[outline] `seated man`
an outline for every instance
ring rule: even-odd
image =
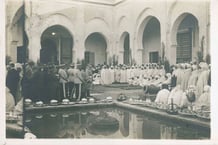
[[[93,73],[93,83],[94,85],[98,85],[101,84],[101,77],[99,73],[95,73],[94,75]]]
[[[156,103],[160,103],[167,104],[168,100],[168,99],[170,92],[167,88],[168,88],[168,85],[164,85],[166,84],[162,85],[162,89],[157,93],[157,96],[155,100]]]
[[[183,94],[183,92],[180,85],[177,85],[170,93],[169,97],[168,98],[168,104],[169,104],[173,103],[171,102],[172,100],[174,105],[175,104],[179,106],[180,108],[181,101]]]
[[[161,83],[163,84],[170,85],[171,83],[171,74],[169,73],[168,72],[165,76],[165,80]]]
[[[195,104],[196,108],[203,109],[203,107],[207,108],[208,110],[210,107],[210,86],[206,85],[205,87],[204,85],[204,90],[202,91],[204,91],[202,95],[197,99],[199,100],[196,100]]]
[[[184,92],[181,98],[180,106],[183,107],[187,107],[191,105],[191,103],[188,99],[187,95],[191,92],[195,93],[192,95],[196,95],[196,87],[193,85],[189,85],[191,86],[188,86],[187,90]],[[195,97],[196,97],[197,96],[192,96]],[[195,100],[196,98],[193,99]]]

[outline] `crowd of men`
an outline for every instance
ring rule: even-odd
[[[195,62],[191,63],[181,63],[174,65],[173,64],[167,72],[164,66],[153,63],[149,63],[140,65],[135,65],[131,66],[125,65],[118,65],[110,67],[106,65],[99,65],[95,67],[95,72],[93,76],[94,80],[93,84],[109,85],[115,83],[128,83],[129,85],[142,86],[142,87],[147,86],[151,86],[155,87],[160,90],[157,95],[156,102],[166,103],[164,104],[170,103],[173,98],[175,104],[179,106],[186,106],[189,102],[187,98],[187,92],[193,91],[195,95],[195,103],[208,106],[210,105],[210,92],[211,78],[210,65],[204,62],[198,64]]]
[[[138,85],[142,86],[150,84],[158,84],[159,78],[162,83],[165,79],[165,71],[164,66],[156,64],[157,63],[148,63],[147,64],[128,66],[130,65],[120,65],[112,66],[110,67],[105,65],[99,68],[101,68],[102,69],[98,72],[99,73],[94,75],[94,84],[98,84],[107,85],[115,83],[128,83],[128,84],[137,86]],[[98,69],[99,67],[99,66],[97,67]]]
[[[174,85],[171,91],[169,91],[165,88],[158,92],[157,97],[155,101],[158,102],[164,103],[168,103],[169,104],[173,99],[173,103],[178,105],[179,107],[190,106],[191,103],[197,108],[205,107],[210,108],[210,94],[211,78],[211,74],[210,65],[204,62],[202,62],[198,64],[195,63],[191,64],[188,63],[178,64],[172,67],[173,68],[171,76],[172,76]],[[189,99],[192,98],[194,99]]]
[[[39,101],[43,101],[45,103],[49,103],[50,100],[54,99],[60,101],[64,99],[68,99],[71,101],[80,101],[84,97],[90,97],[90,89],[92,82],[92,72],[91,65],[87,65],[86,68],[79,65],[76,66],[72,65],[58,65],[60,66],[52,65],[37,65],[32,61],[24,66],[18,63],[14,64],[15,63],[11,63],[7,66],[6,81],[6,86],[14,98],[16,105],[19,100],[23,97],[28,98],[35,102]]]
[[[13,96],[16,104],[22,97],[29,98],[35,102],[40,100],[46,103],[53,99],[60,101],[65,98],[69,99],[71,101],[78,101],[82,99],[82,97],[90,97],[90,89],[92,84],[109,85],[115,83],[127,83],[130,85],[143,86],[154,86],[161,89],[158,93],[156,98],[156,102],[168,102],[172,97],[177,105],[184,105],[186,99],[182,99],[181,94],[190,90],[190,89],[195,91],[196,99],[208,104],[210,99],[205,97],[202,99],[202,95],[209,92],[210,80],[210,67],[206,62],[196,63],[184,63],[173,65],[166,71],[165,66],[154,63],[150,63],[139,65],[135,65],[131,66],[122,64],[113,66],[103,65],[99,65],[95,66],[89,65],[85,67],[78,65],[70,64],[72,65],[37,65],[30,61],[25,67],[20,64],[10,63],[7,67],[6,85]]]

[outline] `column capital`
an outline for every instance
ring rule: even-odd
[[[141,48],[137,49],[137,51],[144,51],[142,50],[144,49]]]

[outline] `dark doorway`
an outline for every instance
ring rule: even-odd
[[[17,47],[17,62],[20,63],[24,63],[25,59],[25,55],[26,57],[25,52],[25,47],[23,46],[19,46],[21,47]]]
[[[68,64],[72,63],[73,57],[73,37],[72,37],[70,32],[64,27],[59,25],[55,25],[46,29],[43,33],[41,37],[41,43],[40,58],[40,62],[45,64],[49,63],[58,64]]]
[[[56,45],[54,41],[50,39],[47,39],[43,40],[41,44],[42,48],[40,51],[40,63],[44,64],[48,64],[48,63],[52,64],[56,64],[57,62],[57,49]]]
[[[129,62],[130,58],[130,54],[129,41],[129,35],[128,33],[125,37],[124,42],[124,64],[129,65],[130,61]]]
[[[149,55],[149,62],[152,63],[158,63],[159,59],[159,55],[158,51],[154,52],[150,52]]]
[[[90,64],[95,65],[95,53],[93,52],[86,51],[85,54],[85,62],[86,64]]]

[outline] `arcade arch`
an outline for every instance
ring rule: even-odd
[[[85,63],[90,64],[96,65],[99,64],[103,64],[107,63],[107,43],[104,35],[98,32],[94,32],[90,34],[89,34],[85,41]]]
[[[68,30],[64,27],[60,25],[54,25],[50,27],[49,27],[42,33],[41,38],[40,60],[41,63],[46,64],[50,63],[55,64],[68,64],[72,63],[73,57],[72,59],[73,38]]]
[[[171,35],[172,45],[173,43],[176,47],[176,51],[171,51],[175,53],[170,55],[175,56],[176,56],[176,63],[180,63],[189,62],[193,60],[193,58],[197,56],[197,52],[199,49],[199,27],[197,18],[193,15],[189,13],[183,13],[177,18],[173,25],[172,32],[171,30]]]
[[[146,63],[149,62],[154,63],[158,63],[159,59],[159,53],[161,46],[161,31],[160,24],[159,20],[156,17],[150,16],[149,17],[145,19],[143,23],[144,23],[144,28],[142,36],[142,41],[139,43],[141,43],[143,47],[142,48],[142,63]]]
[[[119,52],[122,54],[120,54],[123,58],[123,62],[121,63],[128,65],[130,64],[131,58],[130,43],[130,36],[128,32],[123,32],[123,33],[120,38],[120,47],[121,51]]]

